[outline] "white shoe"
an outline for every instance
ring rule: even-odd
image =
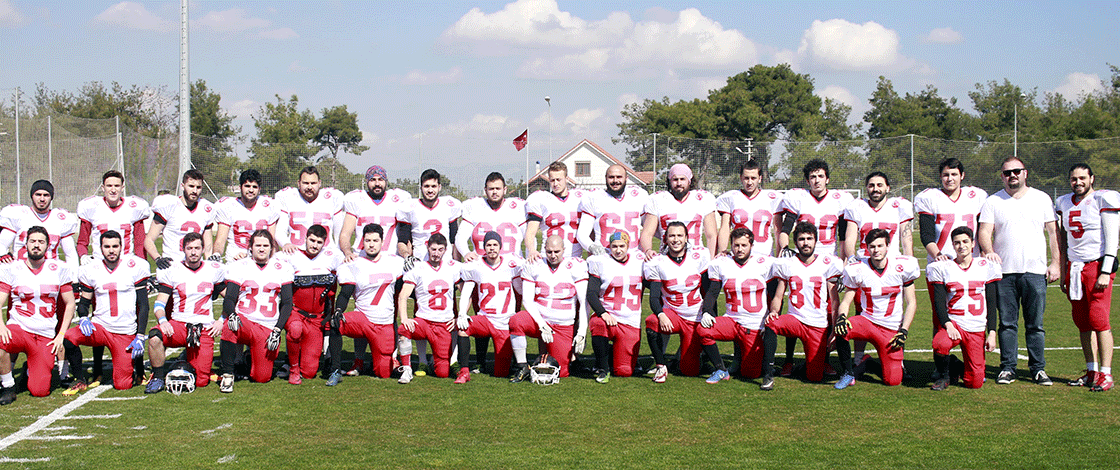
[[[234,385],[234,376],[231,374],[224,374],[221,379],[219,389],[221,393],[232,393]]]
[[[398,383],[402,384],[406,384],[410,383],[413,378],[413,372],[411,366],[401,366],[400,371],[401,369],[401,375],[399,379],[398,378]]]
[[[668,375],[668,370],[666,366],[662,365],[656,366],[654,376],[652,380],[656,383],[665,383]]]

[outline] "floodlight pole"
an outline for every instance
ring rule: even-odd
[[[181,175],[191,168],[191,157],[190,94],[189,71],[189,45],[188,0],[181,0],[180,29],[181,35],[180,50],[179,117],[179,172],[176,176]],[[178,195],[182,193],[182,185],[175,185]]]
[[[552,119],[550,98],[551,97],[547,96],[544,98],[548,107],[549,129],[549,161],[551,162],[553,161],[552,146]]]

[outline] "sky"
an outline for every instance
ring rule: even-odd
[[[626,148],[612,144],[624,105],[648,98],[699,99],[752,65],[785,63],[813,78],[817,94],[852,106],[852,122],[860,122],[879,75],[890,79],[899,93],[918,92],[931,85],[972,112],[967,94],[979,83],[1007,80],[1040,95],[1057,91],[1070,99],[1100,89],[1110,74],[1108,63],[1119,64],[1120,10],[1115,2],[1050,2],[702,1],[680,2],[519,0],[514,2],[190,2],[190,80],[204,79],[247,138],[253,134],[253,118],[263,103],[297,94],[301,107],[317,112],[342,104],[357,113],[367,151],[341,160],[358,173],[373,163],[387,167],[391,178],[415,178],[423,168],[434,167],[481,185],[484,174],[496,168],[514,181],[538,160],[543,165],[587,138],[622,159]],[[91,81],[178,89],[180,2],[81,2],[0,0],[0,99],[9,99],[15,87],[32,94],[38,82],[54,90],[74,90]],[[519,153],[510,142],[528,128],[530,146]]]

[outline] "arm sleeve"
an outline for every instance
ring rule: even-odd
[[[228,318],[229,314],[235,311],[240,291],[240,286],[236,283],[231,282],[227,284],[226,291],[223,302],[223,310],[222,315],[224,318]]]
[[[355,284],[342,284],[335,302],[335,311],[344,311],[347,307],[349,302],[355,291]]]
[[[281,292],[279,306],[279,312],[276,327],[281,328],[285,328],[288,320],[292,312],[293,304],[292,298],[293,294],[293,287],[291,283],[286,283],[281,288]]]
[[[226,291],[227,287],[229,283],[225,281],[222,281],[214,286],[211,295],[211,301],[216,300],[220,296],[222,292]],[[168,292],[170,294],[170,288]]]
[[[922,213],[918,215],[920,227],[920,239],[922,244],[926,245],[937,242],[937,238],[935,219],[933,215]]]
[[[994,331],[998,329],[999,317],[998,311],[999,297],[999,293],[997,285],[995,282],[991,282],[985,285],[985,290],[987,313],[987,331]]]
[[[837,239],[842,242],[846,240],[846,230],[848,223],[847,219],[843,217],[840,217],[837,224]]]
[[[947,299],[948,295],[946,286],[941,283],[930,284],[933,291],[933,308],[939,325],[943,326],[949,321]]]
[[[169,295],[169,296],[173,294],[174,290],[171,286],[161,283],[157,287],[157,292],[163,294]],[[217,299],[214,296],[213,299]],[[224,290],[224,285],[222,287]]]
[[[787,234],[791,233],[798,218],[792,214],[784,213],[782,219],[782,224],[781,233],[785,233]]]
[[[79,256],[84,256],[90,253],[88,247],[90,241],[90,237],[92,229],[92,224],[85,220],[81,220],[77,240],[77,245],[76,249]]]
[[[449,240],[455,240],[457,235],[459,224],[459,220],[454,220],[449,223]]]
[[[719,296],[722,283],[717,281],[712,281],[708,279],[706,273],[702,275],[701,285],[703,286],[707,279],[707,286],[704,290],[702,310],[714,316],[718,315],[717,301]]]
[[[132,230],[133,236],[133,241],[134,254],[139,257],[145,258],[146,256],[144,245],[146,233],[143,220],[139,220],[134,222]],[[88,246],[88,238],[86,243]]]
[[[587,292],[587,301],[588,305],[595,316],[599,316],[606,312],[601,300],[601,279],[597,276],[592,275],[588,277]]]
[[[410,243],[412,240],[412,227],[411,223],[403,222],[398,222],[396,229],[398,241],[401,243]]]
[[[137,320],[137,335],[146,334],[149,315],[149,311],[147,279],[139,281],[135,285],[136,298],[135,305]]]
[[[76,291],[77,296],[78,300],[77,299],[76,313],[77,317],[85,317],[89,315],[89,310],[91,303],[91,299],[87,298]]]
[[[662,285],[661,281],[652,281],[649,286],[650,296],[650,308],[655,315],[659,315],[663,312],[662,293]]]
[[[772,301],[776,293],[779,280],[777,279],[772,279],[766,282],[767,308],[768,308]]]

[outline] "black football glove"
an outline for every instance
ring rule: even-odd
[[[172,260],[168,257],[160,257],[155,260],[155,262],[157,269],[162,270],[167,269],[171,266]]]
[[[344,321],[344,313],[341,309],[337,309],[330,317],[329,324],[330,328],[336,331],[340,331],[341,326]]]
[[[226,322],[227,327],[233,332],[236,332],[240,329],[241,323],[238,312],[231,312],[228,316]]]
[[[220,254],[216,253],[210,255],[207,259],[208,261],[217,262],[221,262],[222,258]]]
[[[834,332],[835,336],[840,337],[844,337],[850,331],[851,327],[851,323],[847,316],[841,315],[834,326]]]
[[[277,350],[280,344],[281,330],[278,326],[271,331],[266,341],[266,346],[267,350],[272,351]]]
[[[907,338],[908,330],[904,328],[900,328],[888,344],[889,349],[900,349],[904,347]]]
[[[201,344],[201,337],[203,325],[201,324],[186,324],[187,340],[187,347],[199,347]]]

